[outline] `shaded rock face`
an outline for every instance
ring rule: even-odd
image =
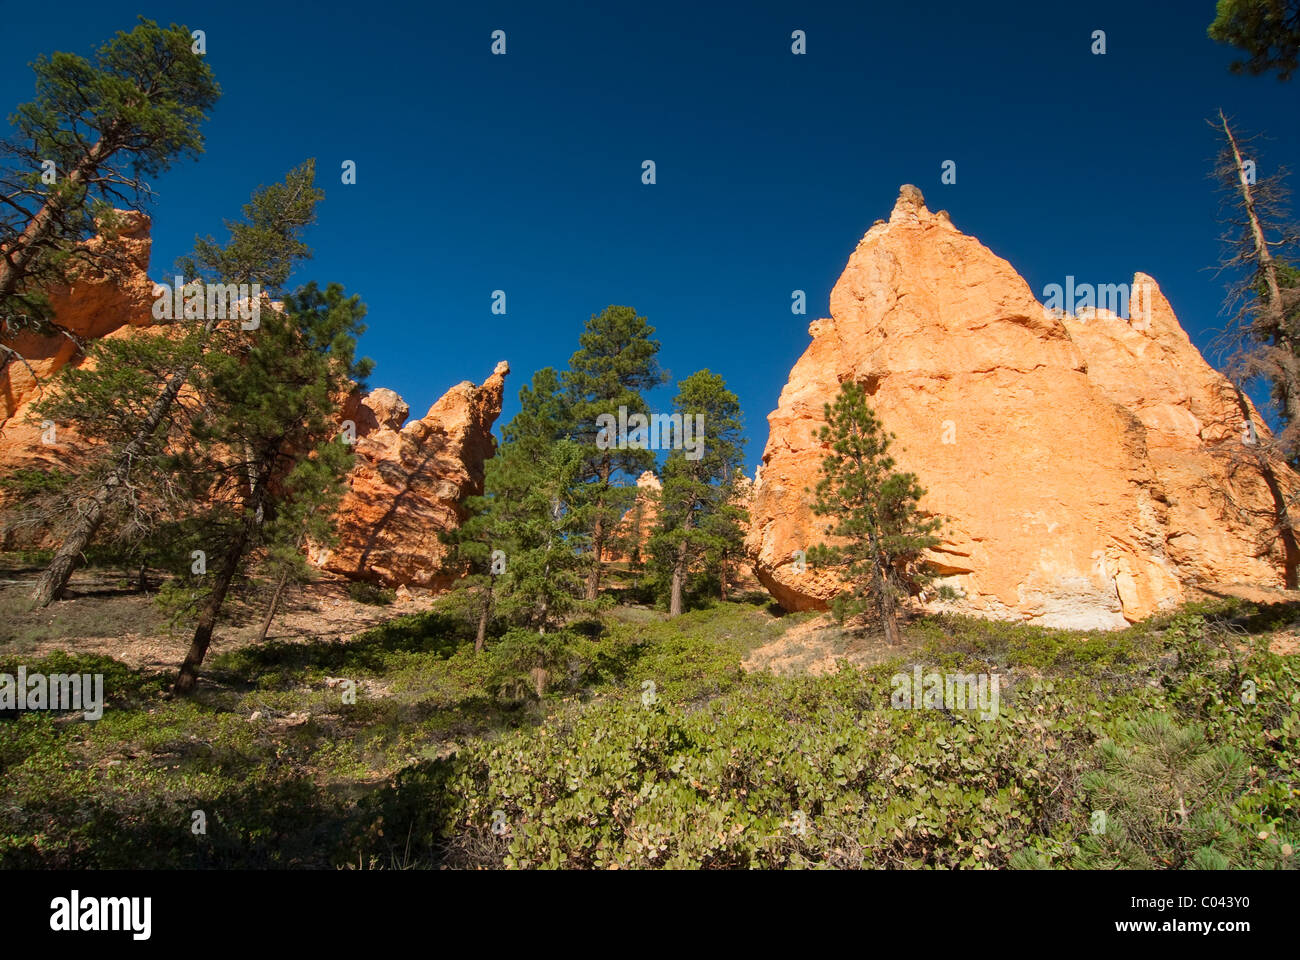
[[[509,366],[503,361],[480,387],[466,380],[450,389],[423,418],[403,425],[409,408],[393,391],[379,389],[345,406],[343,413],[357,425],[356,461],[337,515],[338,542],[331,548],[311,547],[309,557],[320,567],[347,577],[392,586],[447,587],[456,575],[442,567],[448,551],[438,534],[457,528],[464,517],[460,505],[466,497],[483,493],[484,463],[496,451],[491,429],[500,413]]]
[[[748,546],[761,582],[786,609],[822,608],[839,587],[829,572],[802,567],[795,553],[823,541],[827,522],[810,511],[824,447],[816,437],[825,409],[846,379],[864,384],[874,410],[897,439],[891,451],[901,468],[916,473],[927,492],[921,508],[947,517],[940,544],[926,559],[964,597],[952,606],[969,613],[1071,628],[1117,628],[1183,600],[1185,585],[1198,582],[1284,583],[1282,549],[1276,541],[1273,495],[1243,438],[1248,415],[1258,436],[1268,436],[1263,422],[1247,401],[1244,414],[1231,385],[1208,366],[1185,334],[1153,279],[1137,275],[1129,321],[1098,309],[1076,318],[1045,310],[1012,266],[954,227],[946,214],[929,212],[915,187],[904,187],[888,222],[879,222],[862,238],[831,294],[831,317],[811,323],[812,342],[794,367],[769,422],[770,433],[754,495]],[[1296,490],[1295,476],[1276,464],[1286,491]]]

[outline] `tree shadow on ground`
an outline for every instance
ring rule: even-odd
[[[1291,627],[1300,630],[1300,600],[1280,600],[1275,602],[1245,601],[1244,604],[1249,612],[1241,611],[1225,618],[1228,622],[1241,627],[1251,634],[1264,633]],[[1240,597],[1229,592],[1201,587],[1202,592],[1222,600],[1241,601]]]
[[[339,672],[347,670],[376,671],[384,669],[389,655],[395,653],[426,653],[445,659],[472,636],[464,620],[440,612],[430,611],[402,616],[364,632],[349,640],[334,639],[303,642],[269,641],[261,645],[245,647],[222,655],[214,665],[218,670],[246,679],[260,678],[269,675],[289,675],[313,671]]]

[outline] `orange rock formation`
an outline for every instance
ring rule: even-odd
[[[496,449],[491,429],[501,409],[508,364],[502,361],[481,387],[466,381],[453,387],[431,407],[425,418],[403,425],[410,408],[391,390],[377,389],[346,410],[357,425],[356,461],[337,515],[338,543],[331,549],[312,549],[310,558],[321,567],[350,578],[386,584],[443,588],[455,577],[441,567],[447,551],[438,533],[457,527],[463,518],[460,505],[466,497],[483,492],[484,463]]]
[[[603,558],[610,562],[630,562],[632,542],[638,543],[642,550],[641,561],[646,561],[645,549],[653,532],[659,513],[659,500],[663,486],[654,471],[644,471],[636,481],[637,491],[634,504],[624,514],[614,531],[613,542],[627,547],[626,553],[613,549]]]
[[[465,496],[482,491],[484,462],[495,451],[491,428],[500,411],[507,364],[501,363],[482,387],[462,382],[437,401],[423,419],[404,425],[410,409],[394,391],[379,388],[362,397],[356,392],[344,400],[339,419],[355,423],[358,455],[339,514],[339,543],[332,551],[314,550],[312,559],[329,570],[351,577],[393,585],[442,586],[450,579],[438,570],[445,551],[437,535],[461,522],[459,504]],[[148,216],[120,210],[125,224],[114,239],[92,238],[88,245],[115,244],[117,254],[112,272],[84,272],[71,287],[49,291],[55,322],[82,342],[103,336],[129,336],[134,329],[151,325],[155,286],[148,276],[151,243]],[[0,376],[0,474],[22,467],[68,467],[84,450],[84,443],[71,428],[58,427],[54,446],[41,443],[41,425],[27,423],[29,406],[62,367],[86,362],[76,342],[67,336],[42,337],[26,332],[9,343],[27,362],[11,362]],[[46,530],[24,530],[24,546],[45,545]]]
[[[76,431],[60,428],[55,431],[55,444],[43,444],[41,424],[27,422],[30,404],[38,398],[43,385],[68,363],[79,364],[84,361],[78,343],[101,337],[130,335],[133,329],[152,324],[153,284],[147,276],[151,245],[149,217],[135,211],[118,211],[120,222],[117,235],[111,240],[96,236],[84,244],[98,251],[110,244],[115,249],[110,270],[83,268],[72,284],[47,290],[55,324],[68,332],[45,336],[29,330],[3,342],[23,359],[10,361],[0,375],[0,469],[66,467],[79,453]]]
[[[892,450],[902,469],[914,471],[928,492],[921,507],[947,517],[942,543],[927,559],[963,597],[956,608],[977,614],[1075,628],[1117,628],[1182,600],[1186,584],[1209,581],[1283,584],[1284,564],[1274,525],[1275,498],[1242,436],[1250,436],[1232,384],[1208,366],[1187,337],[1153,279],[1137,274],[1129,321],[1099,310],[1077,318],[1047,312],[1011,265],[953,226],[945,212],[931,213],[915,187],[904,186],[888,222],[880,221],[863,236],[830,296],[831,317],[811,323],[812,342],[796,364],[769,420],[770,434],[754,496],[748,546],[761,582],[789,609],[823,607],[838,587],[828,572],[801,568],[795,553],[822,540],[826,522],[809,509],[824,447],[814,436],[843,380],[864,384],[877,413],[898,439]],[[1275,465],[1285,495],[1300,485],[1280,463]],[[1247,401],[1247,413],[1261,439],[1268,429]]]

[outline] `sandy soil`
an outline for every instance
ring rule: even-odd
[[[127,590],[121,582],[100,574],[75,576],[70,586],[72,598],[54,603],[44,610],[31,610],[27,602],[32,575],[6,573],[0,585],[0,655],[19,653],[37,658],[58,650],[111,656],[133,667],[176,669],[182,660],[190,637],[187,631],[169,632],[153,603],[154,598]],[[434,598],[417,594],[384,607],[355,602],[348,596],[346,580],[324,579],[288,590],[267,636],[270,640],[301,642],[348,638],[376,624],[402,614],[428,610]],[[255,643],[265,607],[252,604],[231,611],[239,622],[220,625],[209,653],[214,654]]]
[[[752,651],[741,665],[747,671],[769,671],[780,675],[795,674],[822,675],[835,672],[842,661],[857,666],[866,666],[899,656],[907,656],[919,648],[904,643],[890,648],[881,636],[843,630],[827,612],[813,619],[796,625],[774,640]],[[1284,602],[1300,603],[1300,592],[1238,584],[1224,584],[1189,590],[1189,599],[1211,599],[1216,597],[1235,596],[1263,605]],[[1300,616],[1297,622],[1286,629],[1275,632],[1270,641],[1270,649],[1281,656],[1300,652]]]

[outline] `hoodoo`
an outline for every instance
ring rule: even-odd
[[[1079,317],[1046,310],[1012,266],[954,226],[946,213],[929,211],[918,188],[904,185],[888,222],[879,221],[862,238],[830,296],[830,317],[810,324],[811,343],[795,365],[770,421],[747,545],[761,581],[786,609],[822,608],[838,587],[829,572],[801,565],[795,554],[822,540],[826,522],[810,510],[824,446],[816,438],[824,408],[847,379],[863,384],[878,415],[897,439],[891,453],[928,490],[921,507],[946,518],[941,544],[927,557],[960,596],[954,607],[968,613],[1074,628],[1117,628],[1184,600],[1188,585],[1239,582],[1284,586],[1286,557],[1277,533],[1277,499],[1294,495],[1300,484],[1284,463],[1261,462],[1249,441],[1269,435],[1257,411],[1197,352],[1153,279],[1141,273],[1134,278],[1133,322],[1104,309],[1079,310]]]
[[[453,578],[440,568],[445,551],[438,535],[459,525],[463,498],[483,491],[484,463],[496,449],[491,429],[500,413],[508,364],[502,361],[480,387],[466,380],[450,389],[422,419],[406,423],[410,408],[394,391],[378,388],[363,396],[354,391],[340,410],[339,421],[353,423],[357,457],[338,514],[338,542],[331,550],[313,549],[310,556],[319,566],[350,578],[387,584],[432,587],[444,586]],[[20,468],[58,470],[83,462],[90,450],[73,428],[58,424],[54,444],[31,414],[31,405],[62,368],[87,362],[80,345],[100,337],[133,337],[155,323],[153,309],[162,288],[148,277],[151,243],[149,218],[136,212],[118,211],[120,223],[113,236],[86,240],[90,247],[113,246],[113,271],[82,271],[69,286],[48,290],[58,333],[25,332],[5,344],[21,357],[0,371],[0,478]],[[0,545],[6,548],[51,546],[47,525],[24,525],[14,530],[0,530]]]
[[[331,550],[313,551],[312,561],[329,570],[353,579],[440,589],[455,579],[454,572],[441,569],[447,549],[439,534],[458,527],[463,518],[461,504],[466,497],[483,493],[485,461],[492,456],[496,445],[490,430],[500,413],[509,365],[502,361],[480,387],[467,380],[451,388],[421,419],[404,425],[410,408],[391,390],[376,390],[345,410],[357,427],[356,461],[348,479],[348,489],[336,514],[338,541]]]

